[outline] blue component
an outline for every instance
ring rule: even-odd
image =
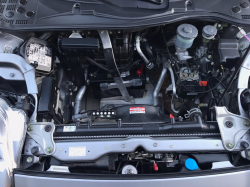
[[[195,160],[190,158],[189,158],[185,161],[185,165],[188,170],[194,170],[199,169],[199,168]]]

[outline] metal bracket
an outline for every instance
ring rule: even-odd
[[[240,99],[241,94],[244,90],[248,88],[248,82],[250,75],[250,53],[248,53],[240,69],[238,81],[238,105],[241,116],[247,117],[247,115],[243,108],[241,104],[241,99]]]
[[[105,58],[108,68],[111,72],[112,77],[113,77],[116,84],[122,95],[124,100],[128,102],[129,101],[131,100],[127,89],[125,85],[124,84],[119,71],[116,64],[115,59],[113,52],[111,41],[107,30],[101,30],[103,31],[98,31],[103,45],[103,50]]]
[[[202,114],[201,110],[197,108],[194,108],[189,111],[187,109],[187,114],[184,115],[185,118],[189,118],[193,113],[201,113]]]
[[[136,86],[134,87],[138,86],[142,86],[142,80],[140,79],[134,79],[127,81],[123,81],[123,84],[126,86],[124,87],[129,87]],[[101,83],[100,85],[100,89],[103,91],[112,89],[117,88],[118,88],[118,87],[117,83]]]
[[[53,134],[55,130],[55,126],[53,123],[49,122],[36,122],[34,123],[30,123],[27,128],[27,134],[39,144],[46,155],[51,155],[55,152],[56,148],[55,142],[54,142],[53,138]]]
[[[217,120],[220,131],[223,144],[226,149],[230,151],[233,151],[237,145],[238,141],[247,133],[250,128],[250,121],[248,118],[231,113],[225,108],[227,107],[215,107],[216,115]]]

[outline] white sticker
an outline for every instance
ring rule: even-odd
[[[76,130],[76,126],[64,126],[63,128],[63,132],[75,132]]]
[[[70,158],[72,156],[86,156],[86,147],[69,147],[69,154]]]
[[[140,113],[144,114],[145,112],[145,107],[130,107],[129,112],[130,110],[130,114],[136,114]]]
[[[61,172],[69,172],[68,166],[59,166],[51,165],[48,171]]]

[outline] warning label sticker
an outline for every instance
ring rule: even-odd
[[[86,156],[86,147],[69,147],[69,154],[70,158],[72,156]]]
[[[134,114],[143,113],[144,115],[145,111],[145,107],[130,107],[129,111],[130,109],[130,114]]]

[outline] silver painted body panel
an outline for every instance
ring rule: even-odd
[[[73,187],[71,186],[78,187],[84,187],[82,186],[91,187],[129,187],[127,186],[145,187],[203,187],[249,187],[250,181],[250,170],[246,170],[248,171],[243,171],[230,173],[211,175],[192,177],[186,177],[166,179],[132,180],[101,180],[79,179],[55,178],[42,177],[32,176],[28,176],[16,174],[15,177],[15,187]]]

